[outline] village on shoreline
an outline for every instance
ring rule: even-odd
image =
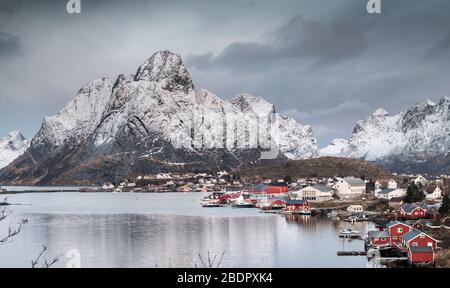
[[[175,191],[184,193],[197,192],[209,193],[202,201],[201,206],[209,208],[228,206],[236,208],[258,208],[263,213],[276,213],[291,217],[295,215],[311,215],[322,214],[351,223],[370,221],[375,223],[376,231],[369,231],[366,236],[350,228],[339,232],[338,237],[363,240],[365,251],[336,251],[341,256],[367,255],[369,259],[376,257],[379,262],[387,267],[450,267],[450,226],[449,209],[450,177],[446,175],[438,177],[425,177],[421,175],[396,175],[392,178],[369,179],[355,176],[322,178],[316,177],[308,177],[293,179],[288,175],[280,179],[266,179],[258,175],[248,178],[222,171],[215,174],[201,173],[176,174],[166,173],[138,177],[134,180],[123,181],[116,186],[112,183],[106,183],[100,190],[118,193],[129,191],[145,193],[149,192],[158,193]]]
[[[375,223],[376,230],[364,234],[351,228],[340,231],[337,237],[364,241],[365,251],[337,251],[339,256],[351,256],[364,255],[370,259],[376,257],[385,267],[450,267],[450,223],[449,210],[450,176],[426,177],[419,175],[395,175],[391,178],[368,179],[364,177],[349,176],[345,177],[306,177],[294,179],[288,175],[279,179],[267,179],[257,175],[250,178],[224,171],[214,173],[161,173],[154,175],[141,176],[116,183],[106,183],[101,187],[90,187],[65,190],[15,191],[0,190],[1,194],[62,192],[105,193],[171,193],[175,192],[186,193],[204,192],[205,196],[199,204],[199,209],[229,206],[236,208],[257,208],[262,213],[282,214],[291,217],[322,214],[335,219],[352,223],[367,221]]]

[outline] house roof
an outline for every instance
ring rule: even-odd
[[[350,185],[355,186],[365,186],[365,182],[362,179],[353,177],[347,177],[342,180],[344,180],[350,184]]]
[[[430,238],[436,242],[440,242],[429,235],[419,230],[415,229],[414,229],[412,230],[404,235],[403,234],[403,239],[407,241],[408,242],[420,235],[422,234],[425,235]],[[408,236],[406,235],[411,234]]]
[[[403,202],[403,197],[394,197],[390,199],[389,202],[400,202],[398,203]]]
[[[406,212],[411,212],[415,210],[416,208],[420,208],[426,210],[428,209],[427,205],[423,204],[418,205],[414,204],[407,203],[402,206],[402,209]]]
[[[387,223],[386,226],[387,227],[391,227],[395,225],[400,224],[405,226],[412,227],[410,226],[405,223],[398,221],[391,221]]]
[[[304,189],[310,187],[315,189],[321,192],[327,193],[332,192],[334,191],[329,187],[322,185],[312,185],[314,186],[309,186],[304,188]]]
[[[386,231],[369,231],[368,233],[368,237],[371,238],[386,238],[390,237],[389,233]]]
[[[377,194],[388,194],[398,189],[385,189],[381,191]]]
[[[304,200],[287,200],[286,204],[289,205],[303,205],[308,201]]]
[[[409,232],[403,235],[403,239],[408,242],[423,233],[422,231],[415,229],[414,229]]]
[[[410,252],[417,253],[433,253],[433,248],[429,246],[411,246],[409,249],[412,251]]]

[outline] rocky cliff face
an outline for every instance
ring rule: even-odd
[[[450,100],[449,96],[445,96],[437,103],[426,101],[418,104],[396,115],[389,115],[385,110],[380,108],[365,120],[358,121],[354,129],[352,136],[349,140],[339,140],[326,147],[319,152],[324,156],[331,156],[358,158],[377,162],[395,172],[417,173],[422,172],[434,174],[450,174],[450,166],[449,156],[450,148]]]
[[[102,183],[106,181],[117,181],[124,177],[163,171],[178,171],[233,168],[245,163],[259,163],[263,161],[281,161],[289,159],[304,159],[317,156],[317,146],[310,127],[301,125],[291,118],[278,116],[273,105],[259,97],[248,94],[240,94],[230,101],[225,101],[206,90],[196,89],[180,56],[169,51],[159,51],[139,67],[134,75],[127,76],[121,75],[113,82],[106,79],[99,79],[82,88],[72,101],[54,117],[46,117],[39,132],[33,139],[30,148],[12,164],[0,171],[0,182],[20,184]],[[268,159],[262,159],[268,149],[279,153],[269,155]]]

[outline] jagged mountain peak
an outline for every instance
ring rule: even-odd
[[[431,106],[435,106],[438,104],[433,101],[429,99],[425,102],[427,102],[427,105]]]
[[[260,96],[256,96],[248,93],[241,93],[231,99],[230,103],[232,104],[240,110],[244,112],[248,112],[251,111],[256,114],[263,114],[263,115],[271,113],[275,113],[275,109],[274,105],[268,102]]]
[[[372,113],[372,116],[379,117],[383,117],[389,115],[389,114],[385,109],[381,108],[380,108],[376,110]]]
[[[155,53],[145,62],[139,67],[134,77],[134,81],[147,81],[156,82],[165,81],[165,87],[169,90],[180,88],[187,91],[194,88],[193,82],[187,69],[183,62],[182,58],[179,54],[166,50],[162,51],[159,51]]]
[[[21,141],[25,140],[25,138],[21,132],[17,130],[16,130],[9,132],[3,139],[9,139],[15,141]]]
[[[0,139],[0,169],[6,166],[18,157],[23,154],[30,144],[30,140],[25,138],[20,131],[11,131],[5,136]]]

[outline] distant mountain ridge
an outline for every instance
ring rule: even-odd
[[[347,157],[372,161],[387,168],[391,171],[409,173],[427,173],[437,175],[450,174],[450,97],[444,95],[437,104],[429,100],[419,103],[406,110],[395,115],[391,115],[382,108],[378,109],[366,119],[357,122],[350,140],[340,139],[335,140],[328,146],[320,150],[319,155],[324,156]]]
[[[12,162],[18,157],[23,154],[30,145],[31,141],[27,139],[18,131],[13,131],[9,133],[4,137],[0,138],[0,169],[6,166]]]

